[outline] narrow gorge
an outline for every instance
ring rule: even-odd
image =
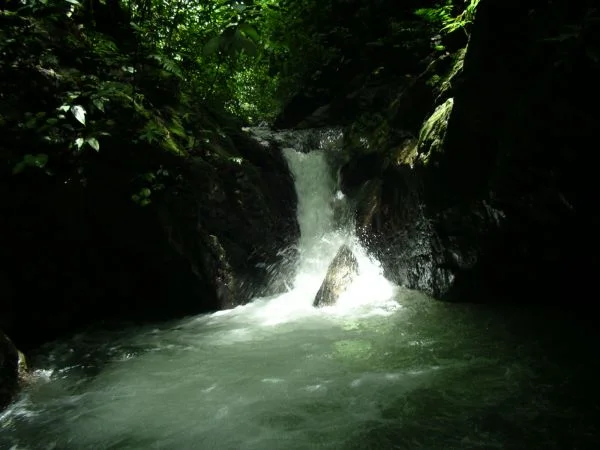
[[[255,0],[231,1],[123,0],[107,2],[0,1],[0,145],[1,165],[0,266],[0,448],[15,450],[60,449],[471,449],[508,448],[586,449],[599,447],[596,347],[600,339],[593,318],[593,257],[599,249],[593,166],[587,155],[595,143],[600,72],[600,13],[594,2],[492,0],[404,1],[326,0]]]

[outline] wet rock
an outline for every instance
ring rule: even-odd
[[[100,321],[123,320],[139,322],[162,320],[232,307],[246,302],[255,295],[274,293],[284,289],[280,281],[284,275],[273,269],[283,262],[292,265],[294,253],[288,250],[300,235],[295,213],[297,202],[293,178],[278,146],[258,143],[247,133],[233,127],[221,136],[214,136],[201,152],[190,158],[148,152],[144,161],[131,163],[134,174],[125,170],[122,149],[106,143],[104,151],[95,156],[97,173],[90,173],[87,188],[77,184],[58,184],[51,178],[11,177],[0,191],[0,197],[6,201],[8,213],[0,220],[0,236],[3,252],[0,280],[2,299],[0,303],[0,325],[19,347],[26,351],[44,342]],[[165,186],[152,192],[152,203],[142,208],[131,200],[131,179],[162,166],[156,180]],[[37,220],[26,220],[33,213]]]
[[[20,359],[18,351],[10,339],[0,330],[0,409],[4,408],[7,405],[17,392],[19,387],[19,361]]]
[[[427,165],[432,155],[443,150],[447,131],[448,123],[454,103],[453,98],[449,98],[442,104],[438,106],[430,117],[424,123],[419,134],[419,139],[417,149],[419,163]]]
[[[340,248],[330,265],[324,280],[316,296],[312,306],[319,307],[334,305],[337,301],[339,297],[349,286],[358,274],[358,261],[348,246],[344,244]]]
[[[380,257],[387,277],[396,282],[443,299],[469,301],[541,301],[578,292],[584,285],[564,274],[577,273],[580,281],[591,273],[577,254],[578,249],[585,247],[594,254],[599,253],[598,216],[590,199],[588,181],[595,177],[593,165],[586,164],[585,152],[594,140],[594,124],[600,120],[597,105],[600,101],[594,80],[600,75],[600,59],[583,55],[599,52],[600,42],[593,35],[598,32],[597,12],[587,4],[573,4],[561,1],[533,8],[522,2],[492,0],[480,3],[466,52],[460,52],[439,67],[446,67],[446,73],[426,75],[432,91],[428,114],[421,122],[416,158],[395,158],[395,143],[388,133],[380,145],[387,148],[381,151],[391,157],[391,164],[374,178],[382,181],[380,192],[365,198],[360,226],[370,231],[363,234],[367,246]],[[572,26],[578,27],[580,37],[562,45],[556,36]],[[397,115],[399,126],[413,131],[412,122],[403,114]],[[384,114],[384,121],[390,122],[394,115]]]
[[[279,148],[268,141],[257,142],[247,134],[236,137],[235,147],[224,154],[215,154],[208,158],[195,158],[190,168],[186,192],[173,192],[163,204],[161,211],[162,224],[168,232],[169,240],[180,255],[186,259],[197,276],[206,283],[215,309],[230,308],[246,302],[256,295],[271,294],[277,291],[280,286],[278,276],[272,269],[280,263],[288,263],[290,255],[286,251],[298,236],[299,232],[295,214],[297,201],[292,176]]]

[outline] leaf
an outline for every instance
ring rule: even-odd
[[[139,192],[140,196],[146,198],[151,196],[151,190],[148,188],[144,188]]]
[[[586,52],[587,57],[595,63],[596,63],[600,62],[600,57],[591,49],[587,49]]]
[[[45,167],[48,161],[48,155],[46,154],[37,154],[35,157],[35,166],[41,168]]]
[[[14,166],[12,172],[14,174],[18,174],[22,172],[27,166],[27,164],[23,161],[21,161]]]
[[[46,164],[48,160],[48,155],[44,154],[30,155],[32,154],[26,154],[23,161],[24,161],[26,165],[41,168],[43,168]]]
[[[75,145],[76,145],[78,149],[80,149],[84,142],[84,139],[80,137],[75,140]]]
[[[260,37],[258,33],[255,28],[250,25],[246,23],[242,23],[239,28],[242,32],[249,38],[256,42],[260,40]]]
[[[250,56],[256,56],[258,52],[257,53],[257,48],[253,41],[245,37],[240,35],[238,39],[237,39],[235,43],[235,47],[237,51],[243,51]]]
[[[21,161],[14,166],[12,171],[14,175],[20,173],[27,167],[31,167],[44,168],[48,161],[48,155],[41,153],[36,155],[28,154],[25,155],[22,161]]]
[[[104,103],[103,99],[97,98],[93,100],[93,103],[98,110],[102,112],[104,112]]]
[[[77,6],[81,6],[81,3],[79,1],[75,0],[64,0],[67,2]]]
[[[177,63],[163,55],[157,54],[153,54],[148,56],[159,62],[163,69],[168,72],[180,78],[183,78],[183,73]]]
[[[85,116],[86,112],[84,108],[80,105],[74,105],[71,107],[71,111],[76,119],[85,126]]]
[[[212,38],[204,45],[203,50],[203,54],[206,56],[211,56],[215,54],[219,49],[221,45],[221,38],[222,37],[219,36]]]
[[[163,59],[162,62],[163,69],[175,75],[180,78],[182,78],[183,74],[181,70],[177,64],[173,61],[168,59]]]
[[[94,150],[99,151],[100,147],[99,143],[97,139],[92,137],[93,138],[90,138],[86,139],[86,141]]]
[[[64,104],[58,108],[57,109],[57,110],[65,112],[69,111],[70,107],[69,105]]]

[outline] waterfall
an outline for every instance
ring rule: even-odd
[[[288,281],[289,292],[268,300],[260,299],[254,302],[263,307],[270,321],[274,321],[291,318],[295,315],[312,310],[312,303],[330,264],[342,244],[346,244],[351,248],[359,263],[359,276],[340,297],[336,306],[328,309],[328,313],[347,314],[359,308],[373,312],[389,311],[399,307],[394,299],[396,287],[384,277],[380,263],[364,249],[355,233],[355,229],[345,196],[338,189],[334,176],[337,168],[329,166],[329,161],[337,160],[341,151],[342,135],[340,130],[333,129],[274,132],[261,128],[251,130],[258,139],[272,139],[279,143],[293,175],[298,198],[297,217],[300,229],[300,238],[298,244],[298,265],[293,279]]]
[[[579,402],[597,387],[595,372],[585,365],[574,365],[567,356],[594,337],[595,329],[584,335],[579,323],[569,322],[562,310],[552,314],[520,308],[512,310],[435,302],[416,292],[395,287],[383,277],[378,262],[366,253],[354,234],[350,216],[336,213],[338,206],[343,212],[345,199],[337,192],[331,153],[339,150],[334,132],[306,136],[290,133],[284,151],[299,191],[298,219],[302,233],[298,245],[298,267],[290,278],[288,292],[231,309],[166,323],[88,331],[46,345],[35,358],[36,370],[18,399],[0,414],[0,448],[18,450],[53,449],[162,449],[325,450],[387,448],[523,448],[523,442],[553,445],[549,429],[574,448],[597,448],[597,438],[592,433],[597,405],[593,396],[582,414],[554,391],[558,379]],[[360,274],[333,307],[313,308],[311,303],[340,244],[346,243],[358,258]],[[566,341],[557,346],[556,329],[565,330]],[[582,347],[588,359],[593,362],[594,352]],[[523,343],[515,356],[515,342]]]

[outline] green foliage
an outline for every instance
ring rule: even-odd
[[[129,9],[135,32],[142,46],[140,53],[149,55],[149,59],[155,61],[161,69],[177,78],[181,89],[193,95],[196,100],[218,104],[226,104],[230,111],[251,122],[256,122],[274,114],[272,109],[278,107],[273,103],[255,103],[249,93],[258,90],[247,88],[250,80],[257,89],[268,84],[268,58],[265,50],[268,39],[264,33],[265,27],[266,11],[279,2],[275,0],[258,0],[254,2],[233,2],[229,0],[219,0],[208,2],[201,0],[182,1],[178,0],[125,0],[125,4]],[[243,107],[249,100],[253,102],[251,107]]]
[[[153,54],[148,56],[157,61],[163,69],[167,72],[172,74],[181,79],[183,79],[184,76],[182,71],[178,64],[174,61],[170,59],[163,55],[157,54]]]
[[[435,8],[421,8],[416,10],[415,13],[418,16],[426,20],[442,27],[453,20],[453,7],[452,0],[446,0],[446,2],[442,4],[438,4]]]
[[[449,34],[462,29],[468,36],[470,27],[473,22],[478,4],[480,0],[464,0],[464,4],[455,7],[453,0],[447,0],[433,8],[421,8],[416,10],[415,14],[438,27],[440,33]],[[461,10],[457,15],[456,12],[457,9]],[[439,50],[444,50],[440,46]]]
[[[77,183],[86,186],[95,178],[100,179],[107,177],[106,169],[99,170],[98,158],[104,153],[120,153],[121,166],[111,167],[111,179],[120,171],[125,184],[132,178],[126,172],[145,165],[144,160],[149,153],[158,154],[168,152],[185,155],[191,141],[185,128],[190,125],[181,121],[176,110],[163,107],[164,103],[179,104],[181,95],[171,80],[183,78],[183,72],[178,63],[158,52],[146,52],[143,43],[137,42],[133,33],[119,39],[100,30],[100,21],[95,19],[91,22],[87,6],[80,6],[60,0],[49,0],[43,3],[27,1],[18,11],[0,11],[0,140],[1,170],[11,173],[18,179],[25,179],[20,174],[30,177],[51,177],[59,186]],[[162,91],[152,91],[153,86],[168,86]],[[127,29],[129,25],[117,24],[116,29]],[[160,109],[154,104],[158,98],[162,102]],[[131,189],[138,189],[134,181]]]
[[[161,165],[157,170],[145,173],[137,177],[136,181],[139,188],[137,192],[131,196],[133,201],[142,207],[150,205],[152,202],[152,196],[166,189],[167,185],[172,182],[172,174]],[[179,181],[181,177],[177,177],[176,180]]]
[[[331,18],[345,9],[341,3],[330,0],[319,3],[309,0],[185,0],[117,0],[113,1],[23,0],[13,10],[0,12],[0,125],[3,129],[0,147],[8,171],[46,174],[66,183],[88,182],[100,158],[130,158],[135,168],[147,153],[159,154],[168,153],[182,157],[201,154],[212,144],[212,136],[223,134],[206,110],[223,108],[250,124],[272,121],[281,109],[281,105],[303,86],[320,78],[325,70],[334,76],[372,47],[411,49],[412,24],[394,17],[387,18],[382,26],[389,30],[387,34],[374,30],[367,18],[379,20],[377,9],[368,2],[356,3],[359,7],[352,15],[356,27],[341,25]],[[134,186],[132,190],[140,202],[149,203],[151,195],[161,190],[156,186]],[[371,71],[376,78],[386,68],[380,67]],[[45,156],[33,160],[31,155]]]
[[[13,169],[13,174],[17,174],[20,173],[28,167],[33,167],[43,169],[46,165],[48,161],[48,155],[42,153],[36,155],[28,154],[24,155],[23,160],[16,164]]]
[[[456,30],[461,29],[465,31],[468,35],[468,27],[473,23],[475,16],[476,10],[480,0],[465,0],[465,7],[463,11],[458,15],[450,20],[446,21],[444,26],[441,31],[444,32],[450,33]]]

